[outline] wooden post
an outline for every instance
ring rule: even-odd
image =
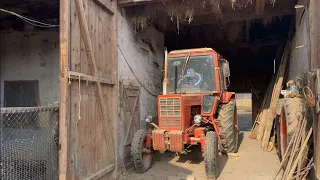
[[[67,180],[67,167],[69,154],[68,150],[69,128],[69,122],[67,116],[67,111],[68,107],[67,103],[68,75],[69,50],[70,20],[70,0],[60,0],[60,99],[59,122],[59,143],[61,147],[59,151],[59,180]]]
[[[319,43],[320,37],[319,39],[320,33],[319,26],[320,24],[318,23],[320,6],[319,0],[310,0],[310,6],[309,4],[310,14],[310,21],[311,19],[310,26],[310,30],[311,56],[311,69],[315,69],[319,64],[319,53],[318,51],[319,47]],[[320,116],[315,111],[314,114],[313,122],[314,132],[314,145],[315,143],[314,150],[314,156],[315,162],[314,160],[315,168],[315,174],[318,179],[320,179],[320,151],[319,153],[320,147],[320,135],[319,131],[320,127],[320,122],[319,124]],[[313,90],[316,94],[320,92],[315,92],[317,88],[315,88],[315,83],[311,83],[313,84]]]

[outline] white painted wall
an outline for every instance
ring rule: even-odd
[[[118,66],[119,70],[119,81],[123,81],[123,84],[127,85],[131,83],[132,84],[137,86],[141,86],[138,82],[137,79],[138,78],[145,88],[153,94],[158,95],[161,90],[162,78],[162,74],[164,55],[164,35],[152,27],[148,27],[142,32],[136,33],[131,24],[130,20],[119,13],[118,20],[118,45],[121,50],[122,51],[118,50],[118,54],[119,62]],[[157,98],[151,95],[142,87],[140,89],[140,116],[141,122],[147,114],[157,115]],[[149,47],[139,42],[139,38],[150,38],[152,45],[155,50],[155,53],[152,53]],[[128,64],[132,68],[137,78],[136,78],[130,70]],[[154,65],[153,61],[159,64],[158,68]],[[126,63],[125,59],[129,62]],[[145,124],[141,123],[143,125]]]
[[[47,105],[58,101],[59,97],[59,31],[36,31],[32,30],[29,31],[1,32],[0,46],[1,48],[1,91],[0,102],[3,107],[3,95],[4,81],[15,80],[39,80],[39,85],[40,101],[41,105]]]

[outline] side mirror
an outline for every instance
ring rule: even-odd
[[[230,73],[229,62],[227,61],[226,60],[223,64],[223,71],[224,77],[230,77]]]

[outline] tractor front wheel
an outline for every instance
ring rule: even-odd
[[[218,168],[217,164],[218,152],[218,140],[216,132],[215,132],[210,131],[206,133],[205,145],[204,154],[205,168],[206,174],[208,179],[216,179],[218,174],[217,168]]]
[[[148,136],[148,131],[144,129],[139,129],[134,135],[131,146],[131,156],[135,171],[139,173],[143,173],[147,171],[150,167],[152,163],[152,147],[151,138],[149,134]]]

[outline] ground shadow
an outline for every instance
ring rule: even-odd
[[[239,132],[238,141],[238,147],[237,147],[239,151],[239,149],[243,141],[244,137],[244,132],[239,131],[241,132]]]
[[[152,164],[150,168],[147,172],[140,174],[135,171],[132,164],[131,163],[118,179],[120,180],[129,180],[133,179],[146,180],[153,180],[151,179],[158,180],[166,180],[170,177],[176,177],[180,174],[191,175],[192,171],[189,170],[171,163],[170,162],[173,156],[170,156],[169,152],[166,152],[162,154],[160,152],[156,151],[157,152],[154,152],[153,160]]]

